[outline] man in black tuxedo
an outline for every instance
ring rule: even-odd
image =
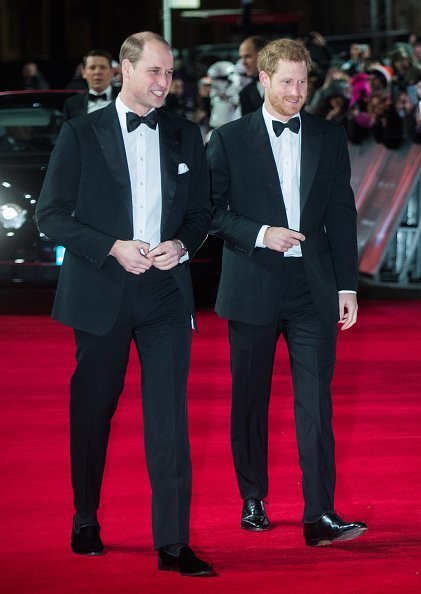
[[[245,70],[246,75],[252,79],[240,92],[239,95],[241,115],[245,115],[261,107],[263,100],[264,91],[259,81],[257,65],[257,60],[258,52],[263,48],[266,43],[265,39],[259,36],[252,36],[247,38],[240,44],[239,51],[239,55]]]
[[[356,211],[350,183],[350,167],[346,138],[342,128],[301,111],[305,101],[311,60],[305,47],[294,40],[280,39],[269,43],[258,55],[259,79],[266,92],[263,108],[213,131],[208,147],[214,216],[210,231],[224,240],[222,272],[216,307],[217,314],[228,320],[231,350],[232,396],[231,442],[236,473],[243,504],[241,528],[257,531],[268,529],[270,524],[264,505],[268,487],[267,453],[268,447],[268,411],[276,344],[282,333],[288,346],[294,390],[296,426],[304,499],[304,535],[307,545],[316,546],[357,537],[366,531],[366,524],[359,522],[347,523],[334,512],[335,465],[332,426],[331,382],[335,358],[337,320],[348,330],[357,320],[357,266]]]
[[[189,545],[189,519],[191,492],[191,467],[187,426],[186,395],[194,305],[188,261],[206,238],[210,220],[208,171],[200,131],[197,125],[160,110],[168,92],[173,72],[173,58],[170,46],[159,36],[148,31],[131,35],[123,44],[120,53],[123,81],[121,93],[108,107],[64,124],[52,156],[37,208],[38,225],[43,232],[66,249],[53,311],[53,318],[75,329],[77,366],[71,380],[71,459],[75,509],[71,546],[75,553],[94,555],[103,552],[97,516],[111,420],[123,387],[131,340],[135,342],[142,368],[142,395],[147,463],[152,490],[152,517],[154,544],[158,552],[158,569],[179,571],[182,575],[212,575],[211,566],[196,557]],[[144,522],[142,505],[140,521]]]
[[[114,75],[114,70],[112,66],[112,56],[107,51],[99,49],[94,49],[89,52],[83,57],[82,66],[82,78],[87,82],[87,92],[78,94],[69,98],[64,102],[63,109],[64,120],[68,120],[79,115],[87,114],[107,106],[112,101],[116,99],[120,89],[112,86],[111,82]]]

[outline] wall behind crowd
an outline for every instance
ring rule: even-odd
[[[116,58],[122,40],[134,31],[147,29],[162,32],[162,5],[160,0],[144,0],[135,3],[130,0],[121,0],[117,3],[109,0],[3,0],[0,4],[0,41],[1,89],[13,88],[18,82],[22,65],[27,62],[36,62],[53,87],[61,87],[73,73],[82,56],[91,49],[98,47],[106,49]],[[378,13],[375,29],[386,33],[391,30],[421,30],[421,13],[418,0],[403,0],[389,2],[358,0],[352,3],[333,3],[328,0],[285,0],[281,3],[277,0],[253,0],[252,9],[279,12],[281,7],[286,16],[295,17],[273,27],[270,23],[246,31],[242,19],[238,18],[235,24],[214,23],[204,19],[195,21],[183,18],[181,10],[172,10],[173,46],[180,49],[206,43],[238,42],[248,35],[269,33],[272,37],[290,32],[296,35],[302,35],[311,30],[317,30],[327,37],[348,35],[357,32],[361,34],[368,33],[374,25],[370,16],[370,5],[377,5]],[[201,0],[201,9],[241,9],[241,0]],[[385,14],[386,5],[392,6],[392,14]],[[395,41],[386,37],[379,44]]]

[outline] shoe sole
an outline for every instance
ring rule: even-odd
[[[213,571],[202,571],[194,573],[188,573],[179,571],[179,569],[159,564],[158,565],[158,569],[159,571],[174,572],[178,573],[182,576],[189,577],[215,577],[218,575]]]
[[[367,532],[367,528],[357,528],[359,529],[352,530],[334,540],[341,541],[346,541],[354,539],[360,536],[366,532]]]
[[[188,573],[180,573],[181,576],[190,577],[216,577],[217,575],[216,573],[212,571],[213,572],[201,572],[192,574]]]
[[[76,551],[72,549],[72,552],[75,554],[83,556],[99,556],[104,555],[104,551],[98,551],[82,552]]]
[[[270,530],[271,527],[270,526],[264,527],[257,527],[242,525],[242,524],[240,525],[241,529],[253,532],[261,532]]]
[[[328,546],[337,541],[347,541],[352,540],[362,535],[367,532],[367,528],[357,528],[359,529],[352,530],[339,537],[330,540],[324,539],[311,539],[306,541],[306,546]]]

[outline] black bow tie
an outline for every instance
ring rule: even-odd
[[[152,129],[156,129],[157,123],[157,114],[155,109],[145,116],[139,116],[135,113],[130,111],[126,113],[126,123],[128,132],[131,132],[137,128],[140,124],[144,123]]]
[[[106,93],[100,94],[96,95],[98,94],[89,93],[89,101],[91,101],[95,102],[99,100],[107,100],[107,95]]]
[[[293,133],[298,133],[300,129],[300,119],[297,117],[291,119],[286,123],[281,122],[273,119],[272,123],[273,129],[277,137],[281,135],[285,128],[289,128]]]

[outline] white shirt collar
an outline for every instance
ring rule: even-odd
[[[106,95],[106,100],[110,101],[112,97],[112,88],[110,84],[104,91],[100,92],[98,92],[92,89],[89,89],[89,93],[95,95],[101,95],[105,93]]]

